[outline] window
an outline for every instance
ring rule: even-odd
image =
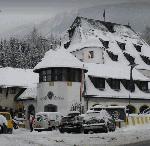
[[[94,51],[89,51],[88,54],[88,58],[94,58]]]
[[[67,86],[72,86],[72,82],[67,82]]]
[[[140,55],[143,61],[148,65],[150,65],[150,58],[146,56],[142,55]]]
[[[125,45],[127,44],[123,43],[117,41],[117,43],[121,50],[124,51],[125,49]]]
[[[16,88],[9,88],[9,93],[12,94],[16,94]]]
[[[134,44],[133,44],[137,51],[140,52],[141,52],[141,48],[142,46]]]
[[[130,84],[130,80],[124,80],[126,79],[122,80],[121,81],[124,87],[128,90],[132,92],[135,91],[135,87],[133,82],[133,84]]]
[[[79,82],[81,82],[81,69],[65,68],[51,68],[40,72],[39,74],[39,78],[40,82],[44,82],[63,81]]]
[[[0,94],[2,94],[2,88],[0,88]]]
[[[109,48],[108,45],[109,45],[109,41],[105,41],[100,38],[99,39],[102,43],[105,48]]]
[[[89,76],[89,77],[91,81],[95,87],[96,88],[100,89],[101,90],[105,89],[105,79],[103,78],[101,78]]]
[[[118,79],[107,79],[107,81],[110,87],[115,90],[120,90],[120,80]]]
[[[124,52],[125,53],[123,53],[126,58],[129,62],[131,64],[135,64],[135,58],[133,57],[129,54]]]
[[[41,81],[46,82],[46,71],[41,71],[40,75],[39,73],[39,77],[40,83]]]
[[[108,55],[109,55],[110,58],[114,61],[118,61],[118,55],[114,55],[111,51],[106,50]]]
[[[148,91],[148,82],[144,81],[136,81],[136,83],[139,89],[143,91]]]

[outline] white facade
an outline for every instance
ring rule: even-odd
[[[52,112],[57,111],[62,113],[63,114],[67,114],[74,106],[79,105],[80,105],[81,101],[80,95],[82,75],[83,65],[83,63],[82,63],[70,53],[65,50],[66,49],[60,48],[58,50],[54,51],[55,50],[50,50],[42,61],[35,68],[35,72],[39,73],[40,79],[37,89],[37,112],[50,111]],[[72,79],[71,79],[67,76],[71,76]],[[45,72],[45,75],[43,75],[43,72]]]
[[[56,106],[57,110],[56,108],[56,111],[62,112],[60,113],[65,114],[72,109],[70,108],[77,103],[78,105],[80,102],[80,89],[81,83],[79,82],[62,82],[56,81],[58,82],[47,82],[39,83],[38,88],[38,92],[37,107],[37,112],[46,111],[44,110],[45,106],[52,105]],[[53,95],[49,97],[49,92],[53,93]]]
[[[81,48],[82,49],[71,53],[78,58],[80,60],[87,63],[98,63],[103,64],[104,62],[104,48],[100,47],[91,47],[93,46],[89,47]],[[93,56],[91,56],[90,52],[93,52]]]

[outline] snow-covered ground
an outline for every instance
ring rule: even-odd
[[[14,130],[13,134],[1,134],[0,137],[0,146],[105,146],[115,146],[123,144],[134,143],[139,141],[150,140],[150,124],[146,125],[130,127],[129,127],[118,129],[114,132],[105,133],[91,134],[66,134],[68,133],[60,134],[58,130],[56,131],[49,131],[39,132],[33,131],[35,132],[31,132],[28,130],[24,129],[20,129]]]

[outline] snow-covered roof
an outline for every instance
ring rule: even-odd
[[[91,76],[98,77],[108,78],[121,79],[128,79],[129,81],[130,77],[130,67],[128,66],[123,65],[118,63],[104,64],[87,63],[85,65],[86,68],[87,66],[88,70],[87,74]],[[149,81],[150,81],[150,79],[141,74],[140,72],[135,69],[134,68],[132,72],[133,76],[132,74],[134,80]]]
[[[146,64],[143,60],[141,56],[142,55],[143,55],[150,58],[150,46],[141,38],[139,34],[134,31],[130,26],[124,25],[108,22],[106,22],[98,20],[90,19],[82,17],[77,17],[74,22],[70,28],[70,31],[72,28],[69,39],[70,41],[70,45],[67,49],[71,52],[77,51],[86,47],[92,47],[90,48],[97,47],[104,47],[101,42],[100,40],[106,41],[110,41],[107,49],[103,51],[106,52],[106,50],[110,51],[115,54],[118,55],[118,63],[121,63],[128,66],[129,62],[124,55],[124,53],[127,53],[134,58],[135,58],[135,63],[140,65],[137,66],[138,69],[143,69],[150,70],[150,65]],[[125,50],[122,50],[119,46],[117,42],[124,43],[125,45]],[[135,46],[133,45],[137,45],[141,46],[141,52],[136,50]],[[108,63],[109,58],[108,56],[104,56],[105,63]],[[113,62],[110,58],[109,62]]]
[[[34,85],[38,83],[39,78],[38,74],[34,73],[33,70],[29,69],[22,69],[7,67],[5,68],[0,68],[0,86],[5,87],[13,87],[15,86],[24,87],[26,88],[36,86]]]
[[[47,52],[46,53],[44,57],[41,62],[40,62],[35,66],[34,70],[36,73],[36,71],[44,68],[57,67],[62,67],[77,68],[83,68],[83,63],[79,61],[76,57],[71,54],[70,52],[63,48],[59,48],[56,50],[50,50]]]
[[[88,39],[83,41],[79,43],[73,44],[70,45],[68,49],[70,52],[76,51],[87,47],[103,47],[103,46],[99,39],[98,38],[90,37],[92,38],[88,38]]]
[[[129,91],[125,89],[125,88],[121,82],[120,84],[120,89],[122,90],[118,91],[111,89],[111,87],[107,84],[109,83],[105,82],[105,88],[104,90],[100,90],[96,88],[95,87],[87,75],[86,77],[86,95],[91,96],[97,98],[114,98],[112,99],[120,98],[120,99],[124,98],[122,99],[127,98],[128,100],[129,96]],[[136,84],[135,86],[135,91],[131,93],[130,94],[130,98],[135,99],[150,99],[149,93],[144,92],[140,90],[137,86]]]

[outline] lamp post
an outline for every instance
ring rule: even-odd
[[[129,89],[130,90],[129,93],[129,107],[130,105],[131,100],[130,93],[133,92],[133,87],[134,83],[132,73],[133,69],[139,64],[132,63],[131,65],[131,63],[127,66],[130,66],[130,76]],[[128,115],[129,113],[129,108],[128,110]]]

